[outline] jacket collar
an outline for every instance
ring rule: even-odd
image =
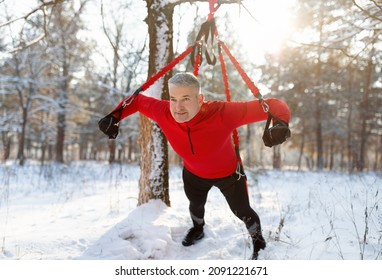
[[[206,102],[204,102],[201,107],[198,113],[190,120],[186,122],[179,124],[189,127],[191,127],[195,125],[201,121],[204,117],[206,114],[207,109],[206,104]]]

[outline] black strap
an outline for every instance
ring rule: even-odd
[[[203,23],[196,38],[196,42],[200,41],[203,37],[204,35],[204,40],[205,44],[203,44],[200,48],[194,48],[194,49],[191,54],[191,62],[193,67],[194,65],[196,52],[199,51],[200,53],[202,52],[201,48],[204,46],[208,45],[208,40],[211,35],[210,43],[211,45],[211,55],[205,46],[205,52],[204,50],[206,60],[209,65],[215,65],[217,61],[213,48],[216,26],[214,18],[211,19]],[[202,57],[201,55],[201,61],[199,62],[202,62]]]
[[[264,128],[264,132],[265,131],[269,128],[272,118],[272,115],[268,112],[268,116],[266,124]]]
[[[273,115],[268,111],[267,113],[268,115],[267,121],[265,126],[264,130],[267,130],[269,127],[272,119],[275,119],[277,123],[278,123],[283,126],[288,127],[289,127],[289,125],[280,119],[276,117]]]

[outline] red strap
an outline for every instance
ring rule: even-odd
[[[221,46],[232,62],[242,78],[255,97],[260,98],[258,99],[262,100],[262,97],[259,90],[253,82],[241,67],[238,62],[235,58],[231,53],[225,43],[221,41],[220,40],[218,44],[221,45]]]
[[[223,54],[219,45],[219,59],[221,66],[222,73],[225,90],[226,99],[229,103],[231,101],[229,84],[228,82],[228,78],[225,61],[224,60]],[[241,158],[239,153],[240,139],[239,141],[238,131],[235,129],[233,132],[232,136],[237,156],[241,164]]]
[[[196,56],[195,54],[194,65],[194,74],[197,78],[198,76],[199,70],[201,62],[201,55],[202,47],[201,42],[197,42],[195,46]]]
[[[186,50],[175,58],[168,64],[159,71],[153,76],[148,79],[141,87],[143,91],[150,87],[152,85],[169,71],[172,69],[182,60],[193,51],[194,47],[195,46],[189,46]]]
[[[230,91],[229,87],[228,78],[225,61],[224,60],[223,54],[220,47],[219,48],[219,59],[221,66],[222,73],[223,79],[223,81],[225,89],[226,100],[229,102],[230,100]]]

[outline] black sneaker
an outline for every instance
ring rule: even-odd
[[[190,246],[196,243],[194,242],[201,239],[204,237],[203,227],[192,227],[188,232],[184,239],[183,238],[182,245],[185,246]]]
[[[260,235],[256,237],[252,236],[253,244],[253,253],[251,258],[252,260],[256,260],[258,259],[258,255],[259,251],[265,248],[266,247],[266,243],[262,235]]]

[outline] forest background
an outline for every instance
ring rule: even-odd
[[[158,35],[156,46],[170,54],[161,60],[168,61],[194,42],[197,33],[208,12],[208,1],[114,1],[88,0],[20,1],[0,0],[0,157],[3,162],[12,159],[23,165],[27,161],[37,161],[43,165],[52,161],[64,164],[79,160],[88,160],[116,162],[142,162],[150,160],[142,156],[144,148],[142,134],[154,135],[144,129],[138,113],[122,122],[119,137],[115,140],[108,140],[98,129],[97,121],[130,94],[158,69],[149,66],[162,58],[152,58],[152,35],[163,27],[159,21],[152,20],[154,13],[164,12],[171,28],[162,39],[168,43],[163,45]],[[292,136],[285,144],[270,149],[264,146],[261,139],[263,124],[253,124],[239,129],[243,161],[250,168],[268,168],[306,170],[335,170],[349,172],[382,170],[382,77],[381,73],[382,45],[382,2],[355,0],[322,1],[304,0],[288,1],[288,10],[276,5],[284,1],[273,1],[273,11],[261,15],[261,1],[242,1],[224,1],[215,16],[221,40],[225,42],[252,79],[266,97],[276,97],[287,102],[292,112],[291,126]],[[200,78],[208,99],[225,99],[224,90],[219,66],[201,65]],[[254,98],[231,64],[227,66],[233,100],[241,101]],[[266,45],[261,52],[257,47],[264,40],[262,30],[283,19],[288,14],[288,29],[285,33],[280,26],[274,25],[274,33],[280,33],[278,40]],[[191,63],[187,58],[173,71],[192,71]],[[180,164],[180,159],[169,149],[166,164]]]

